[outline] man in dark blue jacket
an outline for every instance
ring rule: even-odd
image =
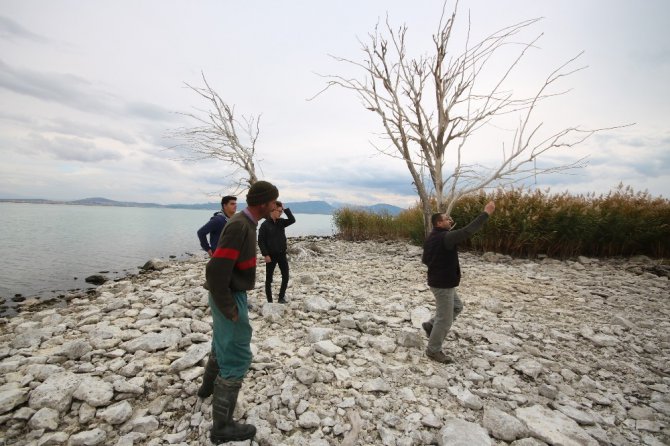
[[[272,284],[275,267],[279,266],[282,278],[279,294],[279,303],[286,303],[285,294],[289,279],[289,267],[286,254],[287,248],[287,241],[284,229],[297,221],[289,208],[284,209],[281,202],[277,200],[275,209],[271,214],[271,216],[264,221],[259,230],[258,241],[259,247],[266,263],[266,272],[265,289],[267,301],[272,303]],[[282,212],[286,212],[288,219],[281,218]]]
[[[452,230],[453,224],[452,218],[442,213],[433,214],[431,221],[433,229],[424,242],[424,248],[422,262],[428,266],[428,284],[436,300],[436,314],[430,321],[421,324],[429,337],[426,354],[430,359],[442,363],[449,363],[454,361],[442,351],[442,345],[454,320],[462,310],[463,305],[457,294],[456,289],[460,282],[461,274],[457,245],[471,237],[478,230],[483,226],[495,209],[495,205],[492,200],[485,207],[483,212],[467,226],[459,230]]]
[[[234,196],[224,196],[221,201],[222,210],[215,213],[213,215],[208,222],[197,231],[197,233],[202,249],[209,253],[210,258],[217,246],[220,235],[228,219],[236,213],[237,206],[236,197]],[[205,235],[209,234],[209,244]]]

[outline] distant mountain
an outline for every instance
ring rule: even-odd
[[[290,208],[293,213],[300,214],[331,214],[336,209],[328,203],[324,201],[308,201],[304,202],[284,202],[284,207]]]
[[[94,197],[74,201],[64,202],[65,204],[80,205],[110,206],[129,207],[145,207],[156,208],[165,207],[165,206],[155,203],[120,202],[100,197]]]
[[[332,204],[335,209],[345,208],[350,208],[363,210],[369,212],[380,214],[381,213],[387,213],[390,215],[395,216],[406,209],[398,207],[393,205],[385,204],[377,204],[365,206],[359,205],[354,205],[346,203],[337,202]]]
[[[405,210],[405,209],[393,205],[385,204],[377,204],[369,206],[362,207],[369,212],[378,213],[388,213],[389,215],[396,216],[401,212]]]
[[[0,202],[10,202],[40,204],[57,204],[99,206],[138,207],[153,208],[189,209],[202,210],[210,210],[215,211],[220,209],[220,202],[195,204],[175,204],[163,205],[155,203],[122,202],[101,197],[92,197],[79,200],[69,201],[62,201],[38,199],[0,199]],[[327,215],[331,214],[336,210],[345,207],[355,208],[377,213],[385,212],[395,216],[405,209],[399,207],[387,204],[377,204],[369,206],[358,206],[339,203],[332,205],[324,201],[306,201],[304,202],[284,202],[284,206],[290,208],[295,214],[323,214]],[[238,210],[244,209],[246,205],[243,201],[239,201]]]

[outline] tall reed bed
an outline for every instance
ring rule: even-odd
[[[405,239],[419,230],[421,237],[423,237],[422,217],[420,212],[413,211],[405,211],[401,214],[397,216],[392,216],[387,213],[373,213],[358,209],[346,208],[338,209],[334,214],[334,221],[338,230],[339,236],[347,240],[374,240]]]
[[[496,211],[486,226],[463,245],[479,251],[492,251],[518,256],[534,256],[541,254],[563,258],[581,255],[601,257],[643,254],[655,257],[666,257],[670,252],[670,200],[652,197],[646,192],[635,193],[630,187],[620,187],[615,191],[602,195],[589,194],[578,196],[520,189],[502,190],[465,197],[457,203],[452,213],[457,229],[465,226],[481,212],[486,202],[493,199],[496,204]],[[420,208],[416,206],[394,217],[373,214],[358,210],[342,209],[336,213],[335,222],[341,237],[351,240],[372,239],[407,239],[421,245],[424,237],[423,222]]]

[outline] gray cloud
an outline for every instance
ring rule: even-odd
[[[127,103],[125,107],[127,112],[131,115],[141,118],[154,121],[171,121],[175,120],[175,115],[171,113],[163,107],[153,104],[142,102]]]
[[[331,164],[327,169],[317,169],[309,171],[284,172],[286,178],[290,178],[291,182],[307,188],[315,186],[323,187],[325,184],[329,187],[343,189],[362,189],[392,194],[407,195],[414,195],[416,191],[412,185],[412,180],[409,172],[400,172],[393,170],[376,169],[373,165],[369,169],[365,169],[360,166],[335,166]]]
[[[630,172],[630,174],[656,178],[666,176],[670,170],[670,134],[660,134],[651,136],[629,135],[618,137],[613,136],[599,139],[598,144],[604,148],[590,157],[589,164],[594,167],[614,169]],[[617,149],[626,151],[626,156],[614,153]]]
[[[15,38],[19,38],[41,43],[45,43],[49,40],[40,35],[34,33],[28,30],[18,23],[11,19],[5,16],[0,16],[0,38],[11,40]]]
[[[89,139],[98,138],[108,138],[128,145],[136,143],[137,139],[128,132],[123,130],[95,124],[91,124],[81,121],[76,121],[60,117],[43,122],[37,120],[29,116],[20,114],[0,112],[0,120],[10,121],[24,125],[34,131],[38,131],[58,133],[68,136],[72,136]]]
[[[638,50],[631,53],[630,57],[632,61],[633,65],[643,64],[655,69],[662,69],[670,67],[670,47],[666,47],[664,48],[660,47],[658,48],[648,48],[644,50]]]
[[[137,140],[128,132],[121,130],[98,125],[93,125],[82,122],[77,122],[63,118],[58,118],[41,127],[44,131],[54,132],[88,139],[95,138],[108,138],[126,144],[134,144]]]
[[[64,73],[42,72],[26,69],[15,68],[0,60],[0,87],[16,93],[33,97],[42,100],[57,103],[83,112],[125,117],[129,115],[147,120],[161,123],[174,121],[177,117],[162,107],[154,104],[143,102],[129,102],[125,103],[113,94],[97,89],[90,81],[75,75]]]
[[[658,177],[665,176],[670,172],[670,146],[665,146],[665,148],[659,148],[658,150],[654,150],[652,154],[646,153],[641,156],[635,157],[627,164],[637,172],[645,177],[650,177],[654,178]]]
[[[28,142],[29,150],[38,153],[45,154],[56,159],[67,161],[92,162],[96,162],[110,160],[120,160],[123,156],[114,149],[101,148],[92,142],[74,137],[57,137],[50,139],[44,138],[42,135],[32,134]]]
[[[76,109],[88,112],[104,113],[112,111],[108,95],[93,90],[93,85],[85,79],[71,74],[51,73],[46,73],[23,69],[17,69],[12,67],[0,60],[0,87],[17,93],[34,97],[42,100],[59,103]]]
[[[0,120],[11,121],[25,125],[31,125],[31,126],[35,124],[35,119],[29,116],[13,113],[6,112],[4,111],[0,111]]]

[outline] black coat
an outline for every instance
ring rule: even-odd
[[[450,231],[445,229],[434,228],[424,242],[424,249],[422,258],[422,262],[428,266],[428,285],[437,288],[452,288],[456,287],[460,284],[461,274],[457,245],[472,236],[488,220],[488,214],[483,212],[465,228]]]
[[[262,223],[259,230],[258,239],[258,245],[263,256],[272,256],[272,254],[278,254],[285,253],[287,249],[287,244],[285,232],[285,228],[296,222],[296,220],[289,208],[285,208],[284,211],[289,219],[280,218],[276,220],[269,218]]]

